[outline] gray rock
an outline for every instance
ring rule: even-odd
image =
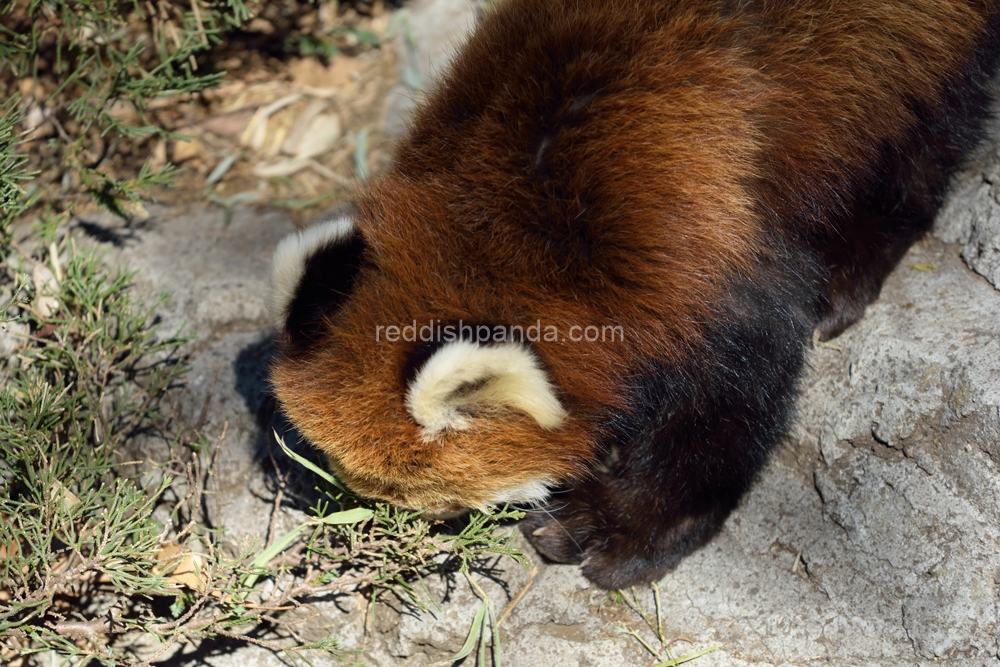
[[[956,185],[936,221],[934,235],[945,242],[962,244],[962,257],[971,269],[986,278],[992,284],[1000,290],[1000,198],[1000,145],[985,151],[956,179]]]
[[[30,327],[26,324],[18,321],[10,320],[11,321],[0,322],[0,359],[6,360],[10,357],[23,346],[25,345],[30,334]]]
[[[410,89],[425,89],[437,79],[457,50],[474,28],[480,11],[485,3],[481,0],[415,0],[393,18],[398,28],[394,44],[400,61],[400,72],[404,82]]]
[[[238,209],[228,225],[221,209],[151,206],[151,217],[140,223],[127,224],[111,215],[93,214],[76,227],[83,240],[103,239],[108,263],[120,263],[137,270],[136,289],[152,298],[167,292],[171,298],[158,311],[164,333],[180,332],[195,337],[187,349],[191,366],[185,391],[179,394],[176,407],[177,419],[190,426],[197,425],[214,439],[225,434],[217,475],[224,499],[215,505],[216,519],[228,526],[234,546],[261,532],[261,511],[266,517],[270,506],[256,494],[265,484],[259,460],[265,455],[263,433],[253,414],[266,398],[265,358],[272,333],[266,307],[271,256],[278,241],[295,229],[287,215],[278,212],[258,213],[251,209]]]
[[[389,137],[401,137],[405,135],[409,127],[409,121],[418,104],[419,93],[410,89],[402,83],[391,89],[387,96],[384,126],[384,133]]]
[[[425,93],[441,75],[459,47],[472,31],[485,4],[484,0],[414,0],[393,17],[393,47],[398,59],[398,69],[402,83],[394,87],[386,97],[384,131],[388,137],[400,137],[405,135],[413,112]]]

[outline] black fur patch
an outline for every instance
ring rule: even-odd
[[[606,451],[615,451],[618,457],[566,492],[556,495],[547,513],[533,515],[540,518],[553,517],[563,527],[546,530],[541,537],[532,535],[539,523],[529,520],[524,529],[542,553],[558,561],[584,562],[585,575],[603,587],[612,589],[643,580],[656,580],[715,534],[757,475],[792,419],[796,382],[804,363],[804,350],[812,331],[816,286],[820,272],[807,253],[786,244],[776,233],[771,240],[773,251],[751,279],[740,277],[732,282],[727,301],[720,305],[696,362],[680,366],[657,362],[635,374],[631,413],[610,415],[604,426]]]
[[[302,277],[296,289],[295,296],[290,305],[285,327],[293,350],[299,350],[317,340],[325,329],[324,320],[337,312],[350,295],[356,278],[365,261],[366,244],[359,230],[355,229],[349,237],[323,247],[307,259]]]

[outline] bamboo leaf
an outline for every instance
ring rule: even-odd
[[[298,463],[330,483],[342,491],[348,492],[346,488],[333,476],[310,461],[290,449],[285,443],[275,429],[274,435],[279,446],[283,449],[286,454]]]
[[[461,650],[449,660],[452,662],[456,662],[465,658],[470,654],[476,645],[476,641],[479,637],[482,631],[482,627],[487,608],[487,604],[484,600],[477,611],[473,621],[466,641]]]
[[[674,667],[693,660],[716,650],[722,647],[722,644],[715,644],[700,650],[666,661],[654,664],[652,667]]]
[[[374,516],[374,512],[366,508],[355,508],[348,510],[334,513],[318,519],[316,523],[321,523],[327,525],[342,525],[356,523],[366,520]]]

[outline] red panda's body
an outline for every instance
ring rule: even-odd
[[[414,507],[447,510],[513,501],[543,502],[548,490],[562,489],[527,527],[541,552],[557,560],[583,561],[585,574],[603,587],[617,587],[655,579],[711,535],[738,502],[787,424],[806,345],[815,329],[829,338],[857,319],[906,248],[928,228],[955,167],[976,142],[1000,45],[1000,2],[954,0],[556,1],[501,0],[487,15],[434,94],[420,110],[392,168],[359,194],[354,213],[286,241],[276,255],[275,285],[283,351],[272,376],[281,405],[302,434],[325,451],[343,480],[363,494]],[[448,339],[441,332],[460,323],[486,329],[539,326],[532,340],[474,333]],[[414,323],[423,336],[391,335]]]

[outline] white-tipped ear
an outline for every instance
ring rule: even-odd
[[[269,311],[278,328],[284,328],[290,306],[304,274],[308,260],[318,252],[330,246],[344,241],[354,232],[355,226],[350,217],[342,216],[310,227],[287,236],[278,244],[273,257],[271,279],[271,291],[269,297]]]
[[[406,399],[408,411],[415,421],[423,427],[426,436],[431,437],[445,429],[463,430],[471,426],[469,414],[479,408],[509,408],[529,415],[544,429],[555,429],[563,423],[567,414],[557,398],[554,389],[533,353],[521,345],[515,343],[481,346],[473,342],[458,340],[444,345],[427,360],[410,385]]]

